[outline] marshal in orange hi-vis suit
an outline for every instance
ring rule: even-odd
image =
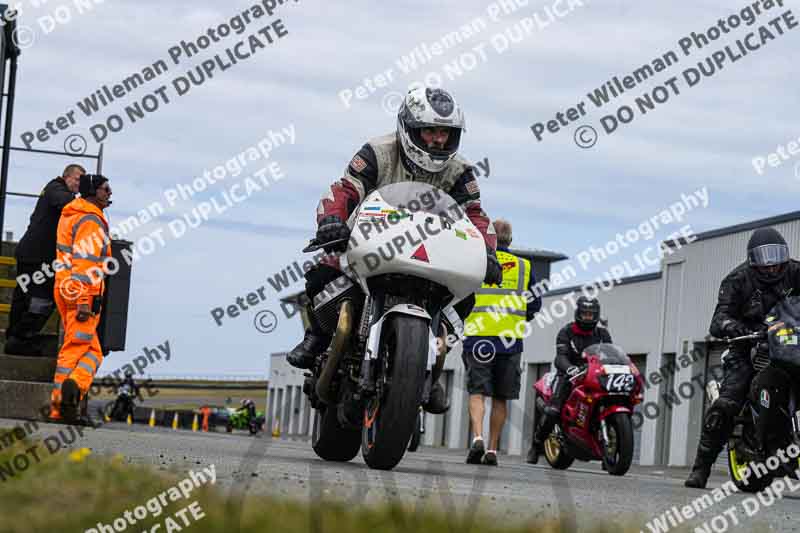
[[[50,419],[69,420],[76,418],[79,401],[85,397],[103,360],[103,354],[96,330],[100,317],[100,303],[104,288],[104,260],[112,254],[108,235],[108,224],[101,208],[109,205],[110,187],[100,187],[108,180],[98,175],[83,175],[81,179],[81,198],[75,199],[63,208],[57,231],[57,257],[54,296],[64,327],[64,340],[58,356],[51,399]],[[90,187],[86,186],[84,177],[90,181]],[[96,199],[102,195],[102,202]],[[99,187],[103,193],[96,192]]]

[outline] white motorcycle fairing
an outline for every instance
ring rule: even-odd
[[[367,279],[374,276],[389,274],[407,274],[432,281],[446,287],[454,297],[454,303],[473,293],[481,284],[485,274],[487,257],[485,243],[482,235],[466,216],[454,217],[452,211],[440,211],[436,212],[399,210],[384,200],[379,189],[370,194],[362,203],[351,218],[352,230],[346,257],[349,269],[355,273],[364,291],[368,292]]]

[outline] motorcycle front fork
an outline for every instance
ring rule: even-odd
[[[607,425],[605,419],[601,420],[601,430],[604,444],[607,445],[609,441],[609,439],[607,429]]]

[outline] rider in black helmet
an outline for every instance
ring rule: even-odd
[[[574,320],[559,331],[556,341],[556,357],[554,363],[556,370],[556,377],[552,385],[553,393],[550,404],[544,410],[544,419],[538,429],[534,429],[533,442],[526,461],[532,464],[537,464],[543,442],[551,432],[559,420],[563,402],[568,398],[572,388],[569,378],[581,372],[585,364],[581,354],[587,346],[599,343],[611,343],[612,339],[608,331],[600,321],[600,305],[598,299],[582,296],[577,299]]]
[[[717,338],[742,336],[763,328],[765,316],[787,294],[800,295],[800,263],[790,259],[787,243],[780,233],[773,228],[760,228],[753,233],[747,245],[747,261],[730,272],[721,283],[717,304],[710,328],[710,333]],[[750,357],[752,343],[736,343],[723,358],[723,379],[721,383],[719,397],[711,406],[705,415],[695,461],[691,472],[685,483],[686,487],[705,488],[713,464],[733,429],[734,418],[741,409],[749,389],[753,373]]]

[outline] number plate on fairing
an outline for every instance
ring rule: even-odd
[[[601,377],[600,381],[604,388],[610,393],[630,393],[633,389],[635,381],[634,376],[630,373],[616,373],[614,374],[608,374]]]

